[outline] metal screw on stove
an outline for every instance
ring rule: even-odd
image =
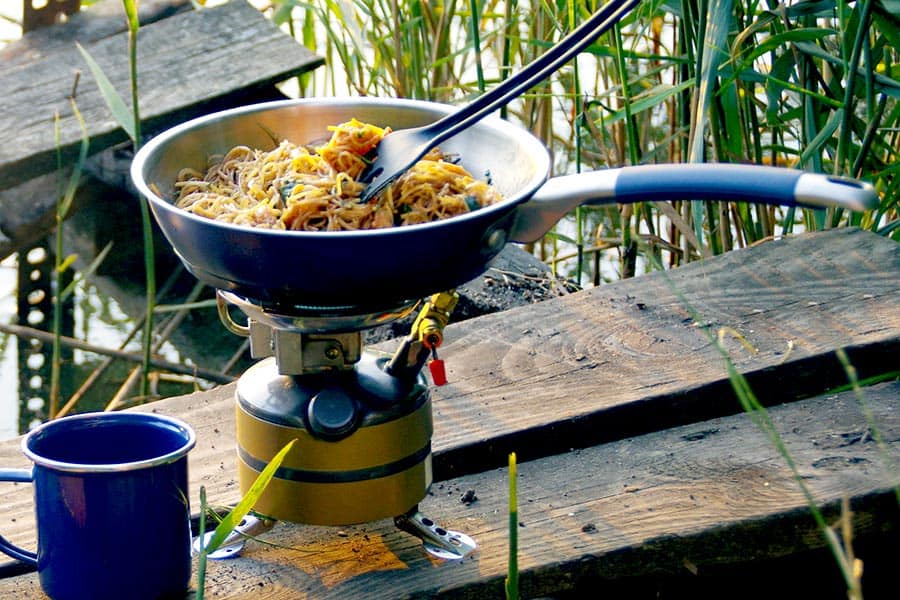
[[[342,350],[339,346],[335,345],[330,345],[325,349],[324,354],[326,358],[331,361],[337,360],[342,354]]]

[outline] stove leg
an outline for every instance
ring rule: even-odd
[[[422,540],[426,551],[433,556],[447,560],[459,560],[465,558],[477,548],[476,542],[468,536],[460,532],[446,530],[438,524],[418,511],[418,507],[414,507],[408,513],[394,518],[395,525],[400,529]]]
[[[206,558],[217,560],[237,557],[243,548],[247,539],[266,532],[272,529],[276,522],[275,520],[258,518],[248,514],[229,534],[219,547],[208,554]],[[205,534],[202,543],[199,537],[194,538],[192,548],[194,553],[198,554],[214,535],[214,530]]]

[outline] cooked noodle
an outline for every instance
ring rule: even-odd
[[[366,156],[389,131],[354,119],[330,128],[332,136],[326,145],[311,150],[284,140],[269,152],[242,146],[234,147],[221,157],[212,157],[206,173],[184,168],[178,175],[176,205],[198,215],[225,222],[264,228],[315,231],[372,229],[428,222],[461,214],[501,201],[501,194],[486,181],[478,180],[448,157],[435,148],[376,198],[367,203],[361,202],[359,197],[366,185],[355,181],[366,166]]]

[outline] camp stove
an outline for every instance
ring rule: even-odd
[[[456,292],[435,294],[424,302],[406,302],[377,311],[355,307],[311,307],[268,304],[221,290],[216,293],[220,318],[230,332],[249,338],[251,357],[259,360],[238,379],[236,393],[236,428],[239,482],[245,494],[268,463],[289,442],[297,440],[254,508],[271,519],[318,525],[347,525],[392,517],[399,528],[421,539],[430,554],[445,559],[463,558],[477,546],[466,534],[446,530],[417,510],[432,482],[432,404],[423,368],[428,363],[434,383],[443,384],[442,362],[437,357],[443,330],[458,299]],[[363,330],[410,315],[417,307],[421,307],[409,333],[393,355],[363,348]],[[247,317],[244,325],[231,317],[235,307]]]

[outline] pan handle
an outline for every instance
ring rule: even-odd
[[[644,201],[715,200],[758,203],[817,208],[833,207],[865,212],[878,206],[878,196],[872,184],[847,178],[806,172],[794,169],[741,164],[716,163],[668,164],[632,166],[550,178],[525,202],[519,205],[508,239],[513,242],[528,243],[537,241],[563,217],[579,205],[622,204]]]

